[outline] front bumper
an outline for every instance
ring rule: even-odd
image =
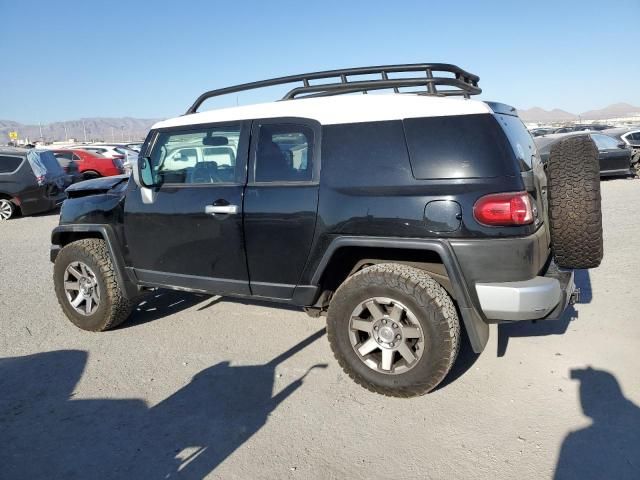
[[[488,321],[509,321],[547,319],[554,319],[559,318],[567,307],[577,296],[579,292],[575,287],[573,271],[561,271],[553,263],[544,276],[538,276],[526,281],[486,283],[476,283],[476,291],[482,310]]]

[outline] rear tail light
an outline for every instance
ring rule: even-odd
[[[514,226],[531,224],[534,220],[533,205],[532,199],[527,192],[516,192],[512,193],[505,193],[486,195],[477,200],[474,206],[474,217],[479,223],[490,226]]]

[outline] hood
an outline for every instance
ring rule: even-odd
[[[100,194],[106,193],[120,185],[124,185],[128,182],[129,176],[127,175],[118,175],[116,176],[104,177],[88,180],[73,184],[66,189],[67,197],[70,198],[75,198],[87,195]]]

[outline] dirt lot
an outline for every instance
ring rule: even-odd
[[[640,319],[637,287],[640,282],[640,181],[618,180],[603,182],[605,260],[598,270],[577,273],[583,303],[575,307],[575,320],[493,327],[488,347],[479,358],[465,351],[444,386],[428,396],[408,400],[390,399],[367,392],[350,381],[333,361],[324,333],[322,319],[310,319],[303,312],[214,297],[159,291],[140,306],[128,323],[113,332],[94,334],[78,330],[62,315],[53,292],[48,254],[50,231],[57,222],[57,215],[21,218],[0,225],[0,477],[5,479],[68,478],[222,478],[226,479],[341,478],[525,479],[556,478],[640,478],[640,376],[639,371]]]

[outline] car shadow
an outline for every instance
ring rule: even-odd
[[[522,321],[498,324],[497,357],[503,357],[506,353],[509,339],[523,337],[533,337],[565,334],[571,321],[577,320],[579,315],[574,306],[569,306],[561,317],[556,320]],[[592,302],[593,296],[591,285],[590,275],[588,270],[576,270],[574,273],[574,280],[576,287],[580,289],[580,300],[579,304],[587,304]]]
[[[192,307],[210,298],[210,295],[183,292],[165,289],[157,289],[146,293],[139,299],[128,320],[122,324],[119,328],[124,329],[141,325],[174,314]]]
[[[21,479],[94,479],[121,478],[162,479],[171,478],[200,479],[212,472],[266,424],[271,413],[301,386],[306,376],[315,368],[325,368],[326,364],[308,366],[305,373],[281,389],[275,387],[275,370],[280,364],[325,335],[324,329],[313,334],[275,358],[261,365],[235,366],[223,361],[201,371],[185,386],[151,408],[142,399],[76,398],[75,388],[82,377],[88,357],[88,352],[77,350],[55,351],[26,356],[0,359],[0,457],[0,477],[6,480]]]
[[[591,419],[592,423],[586,427],[568,434],[562,444],[554,477],[557,480],[640,479],[640,408],[625,397],[615,376],[609,372],[588,367],[584,369],[575,369],[571,371],[571,378],[580,382],[579,395],[583,414]]]
[[[123,329],[139,326],[182,311],[202,303],[196,311],[202,311],[213,307],[222,302],[236,304],[262,306],[293,311],[302,311],[301,307],[247,298],[240,298],[213,296],[206,294],[193,293],[163,289],[156,289],[145,294],[139,299],[128,320],[118,328]]]

